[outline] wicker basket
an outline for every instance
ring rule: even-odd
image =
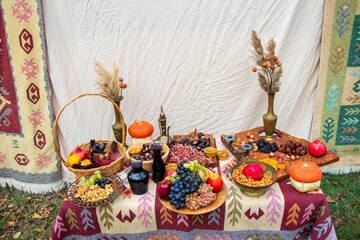
[[[85,93],[87,94],[82,94],[74,98],[67,103],[59,112],[56,117],[54,124],[53,135],[53,139],[56,151],[62,162],[66,167],[78,177],[89,175],[93,174],[95,171],[99,170],[104,173],[114,173],[118,171],[122,166],[125,155],[126,149],[124,148],[125,130],[124,121],[123,116],[119,107],[115,102],[105,95],[96,93]],[[67,106],[76,100],[80,98],[86,96],[97,96],[102,97],[110,101],[118,112],[121,118],[123,142],[121,143],[117,142],[118,149],[120,156],[109,164],[95,168],[87,169],[82,169],[72,168],[62,156],[59,147],[57,137],[58,122],[61,115]],[[86,148],[90,143],[84,143],[78,147]],[[100,142],[107,142],[107,144],[111,144],[112,140],[103,140]],[[69,157],[73,151],[68,155]]]

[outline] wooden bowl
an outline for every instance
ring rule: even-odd
[[[144,143],[149,143],[153,141],[151,140],[149,141],[139,142],[130,146],[127,150],[126,153],[126,157],[131,161],[129,162],[133,162],[140,161],[131,157],[130,153],[128,152],[133,148],[137,147],[141,147]],[[145,170],[149,172],[152,172],[152,168],[153,160],[144,160],[142,165]],[[165,163],[169,155],[170,150],[168,146],[169,145],[163,144],[162,148],[165,153],[162,157],[164,163]]]

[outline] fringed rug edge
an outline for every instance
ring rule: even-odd
[[[3,187],[7,187],[7,186],[16,188],[17,189],[26,192],[34,194],[44,194],[53,192],[57,192],[64,188],[65,186],[63,180],[58,181],[50,184],[42,184],[26,183],[22,182],[9,178],[4,178],[0,177],[0,186]]]

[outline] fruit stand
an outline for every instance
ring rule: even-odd
[[[129,162],[125,162],[117,175],[123,184],[120,195],[113,201],[104,205],[86,208],[75,204],[68,199],[64,200],[54,223],[50,239],[70,239],[82,237],[89,239],[263,239],[304,239],[310,237],[314,239],[332,239],[336,237],[329,210],[325,197],[320,189],[307,193],[301,193],[295,190],[291,185],[288,178],[283,178],[271,185],[263,196],[253,198],[243,194],[232,178],[230,171],[237,162],[235,156],[230,153],[226,160],[217,161],[216,166],[207,167],[210,173],[219,173],[222,177],[227,196],[223,201],[224,203],[204,212],[185,213],[180,211],[172,210],[161,202],[156,193],[156,184],[150,180],[147,193],[140,195],[133,195],[126,177],[131,168]],[[216,142],[217,149],[227,149],[221,140],[217,137]],[[335,155],[333,161],[337,160]]]

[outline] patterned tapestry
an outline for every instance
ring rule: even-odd
[[[323,168],[325,171],[336,173],[343,173],[360,170],[360,60],[360,3],[356,0],[330,0],[325,2],[325,8],[321,62],[320,76],[317,94],[317,101],[313,121],[312,138],[319,138],[326,142],[328,148],[337,151],[340,156],[340,161]]]
[[[174,240],[183,239],[206,240],[237,240],[241,239],[256,240],[264,240],[313,239],[324,240],[337,239],[326,198],[320,189],[309,193],[300,193],[295,191],[288,180],[276,183],[269,188],[263,196],[255,198],[244,195],[232,180],[230,170],[236,163],[235,159],[231,157],[227,160],[219,162],[219,166],[209,169],[213,172],[220,171],[225,184],[228,189],[228,194],[224,204],[210,212],[204,214],[188,215],[172,211],[163,206],[156,195],[156,185],[151,179],[148,186],[148,192],[142,195],[136,195],[132,193],[127,177],[128,173],[131,169],[127,161],[118,175],[121,179],[125,186],[120,195],[111,203],[94,208],[88,208],[76,205],[67,198],[63,203],[55,220],[50,238],[54,240],[67,239],[136,239],[159,240],[169,239]],[[226,148],[219,144],[221,149]]]
[[[53,113],[51,102],[50,84],[46,62],[46,50],[42,6],[42,2],[34,0],[0,0],[1,9],[0,16],[0,143],[0,186],[10,185],[25,191],[36,193],[42,193],[57,190],[62,186],[60,170],[60,162],[55,151],[52,139]]]

